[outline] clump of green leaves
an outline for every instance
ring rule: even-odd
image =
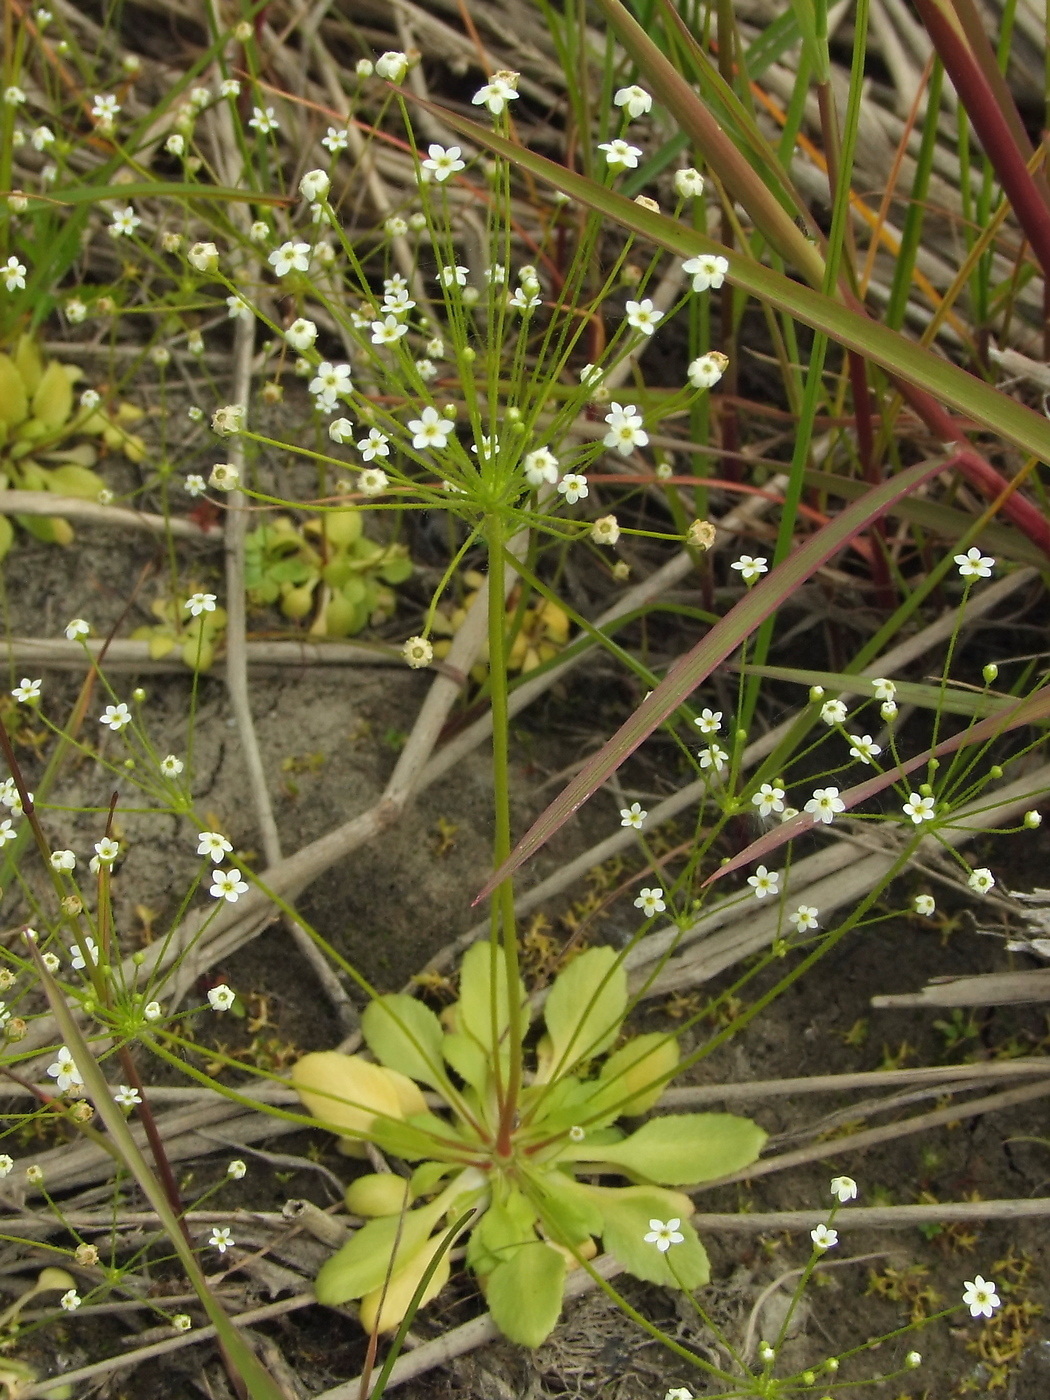
[[[132,404],[122,403],[109,412],[98,404],[88,407],[74,403],[73,387],[81,373],[80,368],[53,360],[46,362],[31,336],[22,334],[12,354],[0,354],[0,481],[4,489],[40,491],[96,501],[106,484],[93,469],[99,456],[95,447],[85,441],[70,445],[71,438],[87,436],[99,438],[109,449],[121,450],[130,461],[141,461],[146,452],[142,439],[129,431],[129,425],[143,415]],[[63,518],[17,514],[15,520],[33,536],[48,543],[70,544],[74,536],[69,522]],[[0,515],[0,558],[7,554],[15,537],[9,518]]]
[[[557,1322],[567,1273],[595,1254],[598,1240],[636,1278],[691,1290],[709,1281],[708,1255],[689,1222],[693,1203],[677,1188],[717,1177],[754,1162],[767,1136],[754,1122],[731,1114],[657,1115],[631,1131],[618,1122],[650,1112],[680,1059],[675,1038],[658,1032],[632,1036],[616,1048],[630,1004],[623,958],[607,947],[590,949],[569,963],[553,983],[543,1008],[543,1034],[530,1032],[525,987],[518,981],[513,1015],[501,958],[481,942],[463,958],[459,1000],[441,1017],[405,993],[376,997],[362,1015],[364,1037],[378,1064],[335,1052],[309,1053],[296,1064],[292,1078],[306,1106],[355,1153],[366,1139],[415,1166],[410,1176],[367,1176],[350,1183],[347,1208],[370,1220],[321,1268],[316,1285],[318,1299],[331,1305],[360,1298],[360,1318],[368,1330],[389,1331],[401,1322],[435,1260],[420,1306],[435,1296],[449,1276],[447,1231],[469,1211],[466,1258],[504,1335],[520,1344],[539,1346]],[[664,1253],[645,1237],[653,1220],[677,1221],[682,1240]],[[418,1086],[425,1085],[444,1101],[440,1112],[429,1109]],[[628,1184],[599,1185],[596,1176],[625,1177]],[[513,1024],[524,1026],[521,1044],[513,1046]]]
[[[355,507],[345,507],[306,521],[301,528],[289,516],[277,516],[247,535],[245,551],[246,583],[250,600],[257,606],[278,605],[285,616],[296,621],[313,614],[311,633],[335,638],[356,635],[369,624],[376,625],[391,615],[396,602],[392,588],[410,578],[413,566],[406,547],[400,543],[379,544],[364,535],[364,514]]]

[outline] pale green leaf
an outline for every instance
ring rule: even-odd
[[[702,1182],[736,1171],[755,1161],[767,1137],[763,1129],[749,1119],[731,1114],[687,1114],[654,1118],[620,1142],[597,1146],[586,1140],[579,1144],[567,1144],[562,1157],[579,1161],[598,1161],[619,1167],[632,1176],[669,1185],[681,1185]]]
[[[440,1089],[446,1081],[442,1072],[442,1027],[435,1013],[422,1003],[407,994],[397,993],[378,997],[369,1002],[361,1018],[362,1033],[370,1049],[382,1064],[418,1081]]]
[[[498,1045],[500,1062],[508,1061],[509,1000],[504,961],[498,953],[494,958],[491,944],[485,940],[474,944],[465,954],[461,966],[459,999],[456,1005],[457,1030],[483,1049],[491,1059]],[[526,1001],[525,990],[519,978],[516,989],[520,1005],[524,1006]]]
[[[51,431],[57,430],[65,424],[71,414],[73,402],[72,386],[65,366],[57,361],[50,361],[33,395],[32,404],[33,415]]]
[[[603,1245],[629,1273],[645,1281],[673,1287],[697,1288],[707,1283],[711,1277],[708,1256],[688,1219],[694,1206],[687,1196],[653,1187],[607,1188],[590,1187],[603,1217]],[[653,1243],[644,1240],[654,1220],[664,1223],[677,1219],[677,1229],[686,1238],[663,1253]]]
[[[483,1093],[490,1077],[491,1067],[491,1057],[483,1046],[463,1033],[454,1032],[445,1036],[442,1043],[442,1053],[446,1061],[468,1085]]]
[[[444,1210],[440,1201],[399,1215],[380,1217],[368,1222],[321,1267],[315,1283],[315,1292],[320,1303],[335,1305],[362,1297],[381,1285],[389,1270],[391,1257],[396,1243],[398,1263],[406,1261],[422,1247]]]
[[[574,960],[558,975],[551,989],[543,1012],[551,1043],[550,1061],[544,1079],[567,1073],[580,1060],[588,1060],[604,1052],[615,1042],[626,1011],[628,998],[626,973],[622,960],[611,947],[590,948]]]
[[[567,1262],[562,1254],[548,1245],[537,1241],[518,1250],[510,1259],[496,1267],[489,1276],[486,1297],[494,1321],[508,1339],[524,1346],[538,1347],[555,1327],[561,1309]]]

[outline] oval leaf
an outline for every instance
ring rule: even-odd
[[[362,1031],[369,1048],[382,1064],[422,1083],[440,1089],[445,1081],[441,1070],[443,1030],[435,1013],[416,999],[406,994],[398,993],[378,997],[371,1001],[363,1013],[361,1020]]]
[[[616,1040],[626,1011],[628,998],[626,973],[622,960],[612,948],[601,947],[588,950],[575,959],[559,974],[550,991],[543,1011],[551,1043],[548,1078],[568,1072],[578,1061],[591,1059],[608,1049]]]
[[[628,1174],[666,1185],[682,1185],[702,1182],[739,1170],[755,1161],[767,1137],[765,1131],[749,1119],[731,1114],[690,1114],[662,1116],[651,1120],[634,1133],[618,1142],[598,1146],[585,1141],[577,1145],[568,1144],[562,1155],[580,1161],[598,1161],[621,1167]]]
[[[556,1325],[561,1308],[567,1263],[562,1253],[539,1241],[520,1248],[510,1259],[496,1267],[489,1276],[486,1297],[494,1321],[508,1339],[528,1347],[539,1347]]]

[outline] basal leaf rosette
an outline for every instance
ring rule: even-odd
[[[459,999],[441,1015],[404,993],[377,997],[362,1015],[363,1034],[376,1063],[333,1051],[305,1056],[292,1078],[309,1110],[340,1137],[341,1151],[361,1153],[366,1140],[407,1164],[403,1172],[361,1176],[346,1189],[347,1208],[367,1221],[321,1269],[316,1286],[319,1300],[334,1305],[360,1298],[362,1323],[371,1331],[396,1329],[410,1307],[425,1305],[448,1280],[448,1232],[466,1220],[466,1259],[502,1332],[514,1342],[537,1347],[559,1318],[566,1276],[604,1248],[633,1276],[670,1287],[697,1288],[709,1280],[707,1253],[689,1222],[693,1203],[681,1189],[745,1167],[757,1158],[767,1135],[750,1120],[730,1114],[662,1115],[626,1132],[619,1122],[653,1110],[679,1061],[674,1037],[650,1033],[622,1038],[629,1002],[623,958],[607,947],[590,949],[569,962],[548,991],[539,1039],[530,1025],[526,992],[520,983],[509,993],[501,955],[479,942],[463,958]],[[645,1241],[652,1222],[678,1219],[681,1239],[670,1254]],[[507,1108],[515,1053],[523,1071],[515,1103]],[[510,1026],[522,1026],[522,1044],[511,1047]]]

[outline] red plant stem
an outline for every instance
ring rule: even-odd
[[[916,5],[940,57],[962,101],[967,113],[1045,276],[1050,278],[1050,207],[1028,168],[1026,157],[1019,145],[1014,128],[1004,114],[983,70],[965,36],[937,0],[916,0]]]

